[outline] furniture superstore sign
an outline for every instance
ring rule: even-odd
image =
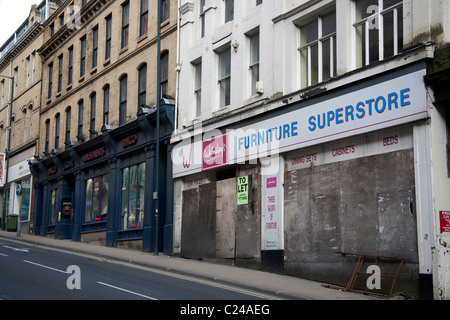
[[[378,83],[302,108],[273,117],[248,126],[232,130],[208,139],[201,139],[200,135],[194,136],[194,142],[191,138],[185,139],[174,148],[173,157],[173,177],[180,177],[228,165],[264,157],[360,134],[391,127],[429,117],[428,116],[425,84],[423,78],[426,70],[422,69],[393,79]]]

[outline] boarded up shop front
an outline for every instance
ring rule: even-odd
[[[238,205],[237,190],[237,183],[239,178],[231,178],[208,183],[206,178],[197,178],[186,183],[188,189],[183,191],[183,205],[182,209],[183,215],[182,223],[181,252],[182,256],[195,259],[227,259],[241,265],[254,264],[259,260],[260,252],[260,216],[259,211],[260,193],[259,178],[256,173],[245,177],[247,182],[246,186],[248,191],[248,201]]]
[[[409,68],[387,73],[283,107],[222,129],[222,134],[211,140],[194,137],[190,144],[177,146],[174,152],[181,161],[174,160],[174,177],[182,179],[185,186],[197,175],[205,175],[207,171],[212,178],[194,190],[183,190],[181,254],[189,257],[202,258],[217,258],[228,250],[238,256],[238,243],[229,243],[229,238],[239,239],[236,218],[234,228],[224,220],[220,203],[229,196],[235,203],[227,207],[230,217],[235,210],[238,169],[242,164],[258,163],[258,172],[251,176],[251,187],[258,195],[252,195],[249,209],[259,223],[260,233],[252,233],[253,248],[259,248],[260,268],[342,285],[348,282],[357,260],[335,254],[340,251],[400,257],[407,259],[399,283],[410,283],[415,287],[418,276],[418,258],[415,165],[415,125],[427,117],[427,101],[423,78],[425,71],[420,64]],[[205,154],[217,156],[216,151],[228,150],[220,155],[221,162],[215,166],[205,165]],[[217,178],[226,170],[234,170],[233,175],[222,179]],[[209,224],[208,236],[198,230]],[[221,180],[229,180],[223,188]],[[224,229],[229,236],[221,237]]]

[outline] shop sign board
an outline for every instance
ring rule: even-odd
[[[265,182],[263,186],[263,230],[262,237],[263,235],[263,246],[262,250],[276,250],[280,249],[279,236],[281,231],[281,226],[280,215],[281,207],[279,189],[278,176],[270,176],[265,178]]]
[[[354,90],[348,89],[341,95],[336,95],[308,105],[303,107],[302,102],[298,102],[298,107],[291,111],[274,116],[246,126],[227,131],[222,137],[203,141],[198,135],[194,136],[194,144],[190,138],[176,146],[173,153],[173,174],[175,178],[229,164],[243,163],[247,161],[333,141],[396,126],[418,120],[425,119],[428,115],[426,90],[423,78],[426,73],[424,68],[401,76],[365,86],[355,85]],[[214,159],[205,158],[210,153],[214,156],[218,156],[216,149],[226,146],[219,158],[222,162],[211,165],[208,161]],[[350,145],[350,149],[337,150],[335,155],[354,151]],[[196,156],[199,148],[203,153],[201,157]],[[395,139],[384,143],[395,144]]]
[[[244,205],[248,204],[248,187],[249,185],[248,180],[249,182],[248,176],[237,177],[237,205]]]
[[[212,169],[227,165],[228,161],[227,154],[227,134],[218,136],[202,141],[202,167],[203,171]]]
[[[0,153],[0,185],[2,188],[5,184],[5,168],[6,170],[5,165],[5,156],[7,156],[3,153]]]
[[[450,232],[450,211],[440,211],[440,230],[442,233],[445,232]]]

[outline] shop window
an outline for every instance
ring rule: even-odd
[[[58,189],[55,189],[51,191],[51,195],[50,212],[50,225],[55,225],[58,221],[58,214],[57,216],[58,210],[57,211],[58,203]]]
[[[299,49],[300,55],[300,82],[301,88],[311,86],[335,76],[336,72],[336,14],[333,12],[323,16],[320,16],[316,19],[300,28],[300,45]]]
[[[25,221],[29,220],[30,197],[30,189],[31,185],[30,182],[30,178],[22,180],[19,184],[20,184],[20,221]]]
[[[121,218],[120,222],[121,226],[121,230],[125,230],[135,228],[142,228],[143,226],[144,213],[145,195],[145,163],[141,163],[141,164],[125,168],[122,171],[121,207]]]
[[[403,49],[403,15],[402,0],[355,0],[354,11],[355,20],[353,24],[355,44],[354,53],[355,51],[354,66],[356,69],[398,54]]]
[[[109,178],[109,174],[100,176],[87,180],[86,185],[86,196],[85,219],[85,223],[88,223],[104,221],[107,219],[108,203]]]

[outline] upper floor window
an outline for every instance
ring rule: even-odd
[[[200,0],[200,9],[199,7],[200,13],[199,12],[200,18],[200,36],[202,39],[205,35],[205,14],[204,10],[205,2],[207,0]]]
[[[50,130],[50,119],[47,119],[45,122],[45,140],[44,153],[46,156],[49,152],[49,148]]]
[[[90,125],[89,129],[90,135],[89,134],[90,139],[93,139],[97,134],[96,130],[95,132],[95,128],[96,108],[96,94],[97,93],[93,92],[90,97],[90,102],[91,106],[90,111]]]
[[[107,60],[110,58],[111,50],[111,39],[112,21],[112,16],[110,15],[105,19],[106,21],[106,32],[105,51],[105,60]]]
[[[354,45],[354,68],[362,67],[398,54],[403,47],[403,15],[402,0],[354,0],[354,14],[355,20],[353,23],[353,29],[355,42]]]
[[[260,44],[260,38],[259,33],[254,34],[249,37],[250,50],[249,55],[249,65],[250,75],[251,93],[252,97],[257,94],[257,89],[256,87],[259,80],[259,72],[260,68],[259,66],[260,56],[260,52],[259,48]]]
[[[147,34],[148,30],[148,0],[141,0],[140,13],[140,27],[139,36],[141,36]]]
[[[323,16],[320,16],[316,19],[300,28],[300,45],[299,49],[300,55],[300,84],[302,88],[313,85],[326,80],[336,75],[336,14],[333,12]]]
[[[162,54],[160,59],[162,60],[160,61],[161,67],[161,85],[160,83],[161,89],[161,96],[168,94],[168,77],[169,71],[168,73],[169,67],[168,68],[169,60],[169,54],[170,53],[166,52]]]
[[[53,77],[53,63],[51,63],[49,64],[48,75],[48,99],[50,99],[52,95]]]
[[[60,124],[60,115],[58,112],[55,117],[55,137],[54,148],[57,149],[59,148],[59,144]]]
[[[219,53],[218,52],[219,57],[218,74],[218,81],[220,89],[220,100],[219,104],[221,108],[230,105],[231,99],[231,48],[229,48]]]
[[[69,54],[68,71],[68,85],[72,84],[73,76],[73,46],[68,49],[69,50]]]
[[[80,41],[81,46],[80,47],[81,54],[80,57],[80,77],[84,76],[85,72],[86,56],[86,37],[84,36]]]
[[[58,58],[58,86],[57,91],[58,93],[62,91],[62,86],[63,68],[63,55],[61,54]]]
[[[121,44],[121,48],[124,48],[128,46],[129,25],[129,2],[126,2],[126,3],[122,5],[122,25]]]
[[[140,67],[139,71],[138,82],[138,108],[142,105],[146,105],[146,99],[147,71],[147,66],[145,63],[144,65]]]
[[[170,1],[168,0],[158,0],[161,1],[161,5],[160,10],[161,10],[160,15],[161,22],[165,21],[166,20],[170,17]]]
[[[17,66],[14,70],[14,88],[13,97],[16,97],[18,92],[19,74],[18,68]]]
[[[93,29],[92,55],[92,67],[93,69],[97,67],[98,48],[98,26],[95,26]]]
[[[85,139],[83,133],[83,129],[84,111],[84,100],[80,100],[78,103],[78,122],[77,135],[77,139],[79,142],[83,142]]]
[[[110,91],[110,87],[108,83],[103,89],[103,124],[109,124],[109,105]]]
[[[68,107],[66,110],[66,123],[65,140],[65,149],[67,150],[69,146],[70,140],[71,122],[72,121],[71,116],[71,107]]]
[[[200,61],[194,65],[194,85],[195,105],[195,117],[199,117],[201,114],[201,97],[202,77],[202,62]]]
[[[224,18],[224,23],[234,20],[234,0],[223,0]]]
[[[126,123],[127,107],[127,75],[124,75],[120,80],[120,91],[119,96],[120,94],[119,109],[119,125]]]

